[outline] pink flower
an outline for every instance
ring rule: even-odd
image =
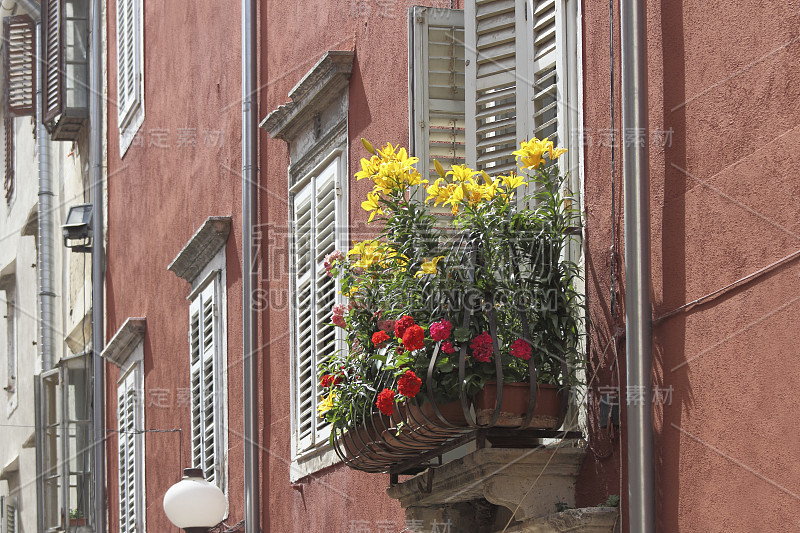
[[[346,328],[346,323],[344,318],[344,314],[347,309],[343,304],[335,304],[332,309],[332,315],[331,320],[333,323],[335,325],[342,328]]]
[[[490,362],[493,354],[492,347],[492,339],[488,332],[484,331],[470,342],[470,347],[472,350],[472,354],[475,359],[481,362]]]
[[[525,360],[529,360],[531,357],[531,346],[524,339],[518,339],[513,342],[510,348],[510,353],[515,357]]]
[[[447,341],[442,344],[441,349],[444,353],[451,354],[455,352],[455,349],[452,343],[453,342]]]
[[[441,341],[446,340],[450,336],[452,328],[452,323],[449,321],[443,319],[430,325],[430,332],[431,338],[435,341]]]
[[[332,278],[332,273],[331,271],[333,267],[335,262],[341,260],[345,259],[344,254],[340,251],[336,250],[325,256],[323,262],[323,266],[325,269],[328,276]]]

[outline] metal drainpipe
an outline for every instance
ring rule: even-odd
[[[649,168],[647,135],[648,122],[646,34],[646,6],[644,0],[620,0],[622,69],[623,150],[626,292],[626,354],[628,391],[641,391],[640,402],[627,402],[628,483],[630,532],[651,533],[655,532],[654,490],[653,427],[650,379],[652,364],[652,320],[650,294]]]
[[[36,88],[37,108],[36,133],[39,171],[37,218],[37,267],[39,304],[39,346],[43,371],[51,370],[53,364],[54,298],[55,300],[53,254],[54,246],[53,223],[53,196],[50,166],[49,134],[43,124],[44,110],[44,100],[42,84],[38,83]],[[41,20],[36,23],[36,32],[41,38],[37,38],[36,49],[37,58],[41,56],[42,28]],[[42,61],[36,61],[36,80],[42,80]]]
[[[258,195],[257,108],[257,0],[242,0],[242,202],[243,318],[243,412],[244,462],[245,533],[260,533],[257,425],[256,420],[257,403],[255,394],[257,390],[257,311],[251,303],[256,273],[253,268],[253,229],[258,220],[257,201]]]
[[[52,204],[53,200],[52,183],[50,169],[49,135],[43,124],[44,112],[44,97],[41,83],[37,83],[36,92],[37,115],[36,120],[36,135],[39,169],[37,217],[37,269],[39,320],[39,348],[43,371],[51,370],[53,364],[54,330],[54,303],[55,299],[53,253],[54,245]],[[43,433],[40,405],[36,405],[36,459],[37,479],[43,479],[43,454],[41,444]],[[36,58],[41,57],[43,26],[40,19],[40,13],[37,13],[36,35]],[[45,526],[43,513],[37,513],[37,531],[44,531]],[[40,502],[44,500],[43,483],[36,483],[37,497]],[[36,80],[42,80],[42,61],[36,60]],[[35,397],[39,401],[41,393],[40,384],[37,378],[34,383]]]
[[[93,208],[92,281],[92,372],[93,380],[92,425],[94,446],[92,459],[93,484],[94,492],[93,504],[94,532],[99,533],[106,533],[105,454],[105,390],[104,361],[100,355],[104,347],[104,276],[105,272],[103,195],[102,112],[103,83],[102,73],[102,11],[101,0],[93,0],[91,16],[91,48],[89,116],[89,134],[90,176]]]

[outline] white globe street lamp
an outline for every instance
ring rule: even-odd
[[[224,493],[214,484],[207,481],[203,478],[202,469],[194,468],[187,468],[181,481],[171,486],[165,494],[163,501],[163,508],[168,518],[174,525],[188,533],[207,533],[209,529],[217,525],[223,520],[226,509],[226,499]]]

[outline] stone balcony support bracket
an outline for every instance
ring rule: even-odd
[[[492,525],[494,513],[490,508],[495,505],[514,513],[514,531],[581,531],[585,529],[558,529],[558,524],[573,524],[589,518],[591,523],[599,520],[600,529],[586,529],[586,531],[611,531],[613,527],[605,523],[614,520],[616,509],[590,511],[573,509],[560,513],[556,513],[558,504],[568,507],[575,507],[575,485],[586,450],[579,448],[537,448],[533,449],[483,448],[439,467],[431,468],[389,488],[388,494],[402,503],[409,520],[427,523],[434,519],[447,520],[454,526],[462,525],[470,531],[491,532],[497,524]],[[486,508],[478,509],[480,502],[491,504]]]

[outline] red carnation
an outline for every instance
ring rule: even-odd
[[[432,323],[430,327],[430,332],[431,338],[435,341],[443,341],[450,337],[452,327],[452,323],[447,320],[443,319],[439,321]]]
[[[415,325],[414,319],[410,316],[406,315],[400,319],[396,322],[394,331],[397,337],[402,338],[407,328]]]
[[[381,413],[386,416],[390,416],[393,414],[393,410],[395,394],[394,390],[388,389],[384,389],[377,397],[376,405]]]
[[[334,387],[339,384],[343,381],[343,377],[340,375],[325,374],[327,375],[322,376],[321,381],[321,385],[323,388]]]
[[[385,331],[378,331],[373,334],[371,339],[376,348],[382,348],[389,339],[389,337]]]
[[[424,340],[425,334],[423,328],[417,325],[412,325],[406,329],[402,337],[403,343],[406,349],[410,351],[418,350],[424,348]]]
[[[528,342],[522,339],[518,339],[513,342],[510,348],[510,353],[515,357],[525,360],[530,360],[532,351],[531,347]]]
[[[485,331],[471,341],[470,346],[472,350],[472,354],[475,359],[481,362],[490,362],[492,355],[492,339],[488,332]]]
[[[412,370],[407,370],[398,380],[398,392],[402,395],[411,398],[415,397],[419,392],[421,387],[422,381]]]

